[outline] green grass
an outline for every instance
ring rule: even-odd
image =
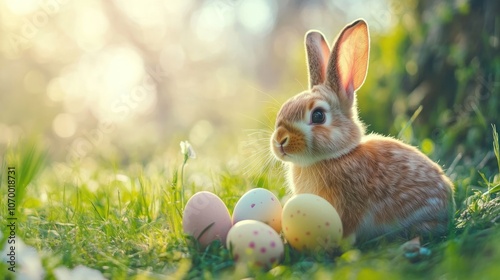
[[[284,259],[280,265],[268,271],[235,266],[228,251],[216,242],[203,251],[198,251],[182,233],[182,202],[181,195],[184,191],[187,198],[204,187],[189,181],[191,158],[181,175],[182,163],[188,159],[177,153],[179,165],[166,167],[156,162],[141,166],[121,166],[115,162],[84,162],[72,168],[48,161],[42,148],[32,143],[23,143],[7,151],[2,172],[9,166],[16,166],[18,173],[18,223],[17,236],[39,252],[48,278],[52,280],[54,268],[61,266],[73,267],[83,265],[100,270],[105,277],[112,279],[163,279],[166,275],[175,278],[205,278],[212,279],[254,276],[260,279],[273,279],[277,277],[288,279],[322,279],[326,278],[353,279],[411,279],[415,278],[472,279],[492,279],[500,275],[500,227],[500,200],[497,196],[500,182],[500,172],[486,175],[466,163],[460,163],[454,178],[457,209],[455,222],[446,239],[425,244],[433,253],[427,258],[412,263],[404,258],[399,248],[401,242],[375,244],[347,249],[330,255],[303,255],[286,246]],[[264,187],[283,197],[287,192],[280,171],[271,169],[263,173],[248,174],[243,166],[229,169],[223,166],[220,173],[212,174],[210,190],[219,195],[231,211],[241,195],[251,188]],[[0,220],[6,220],[6,177],[2,175]],[[498,136],[495,131],[493,152],[500,166]],[[0,271],[7,271],[6,263],[1,263]]]

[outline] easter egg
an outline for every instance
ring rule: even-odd
[[[264,267],[270,267],[279,262],[283,255],[284,251],[284,245],[278,233],[271,227],[263,222],[252,220],[246,220],[236,223],[230,230],[227,237],[227,247],[231,249],[233,257],[236,262],[251,264]]]
[[[269,225],[277,232],[281,232],[281,216],[282,208],[281,204],[275,195],[267,189],[259,188],[255,188],[245,193],[239,200],[235,206],[233,213],[233,225],[240,221],[247,220],[257,220]]]
[[[232,226],[231,217],[227,208],[223,201],[216,195],[210,192],[202,191],[195,194],[188,200],[183,213],[183,221],[182,219],[183,231],[187,234],[193,236],[198,242],[204,248],[214,241],[219,240],[225,245],[227,234],[231,227]]]
[[[341,220],[335,208],[327,201],[321,197],[313,194],[298,194],[289,199],[283,207],[282,220],[283,233],[285,238],[292,247],[300,251],[328,251],[337,247],[342,237],[343,233]]]

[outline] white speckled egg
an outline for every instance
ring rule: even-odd
[[[298,194],[289,199],[283,208],[282,217],[282,225],[285,238],[292,247],[300,251],[313,251],[330,250],[338,246],[343,234],[341,219],[333,206],[327,201],[319,196],[311,194]]]
[[[259,266],[268,267],[278,263],[282,257],[284,252],[284,245],[278,233],[270,226],[259,221],[251,220],[237,222],[230,230],[227,237],[227,247],[231,249],[234,260],[237,262],[247,263]]]
[[[240,221],[247,220],[257,220],[269,225],[278,233],[281,231],[281,216],[282,208],[281,204],[275,195],[267,189],[260,188],[256,188],[247,192],[240,198],[235,207],[233,213],[233,225]]]
[[[231,227],[232,226],[231,217],[227,208],[223,201],[216,195],[210,192],[202,191],[193,195],[188,201],[184,210],[182,223],[184,232],[189,235],[195,237],[203,248],[207,246],[212,242],[219,239],[225,245],[227,234]]]

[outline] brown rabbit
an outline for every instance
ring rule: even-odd
[[[377,236],[402,232],[406,238],[418,236],[441,235],[446,232],[454,208],[452,184],[440,167],[417,149],[392,138],[371,134],[365,136],[365,128],[358,117],[355,93],[365,81],[369,57],[369,34],[366,22],[360,19],[345,27],[340,34],[331,50],[320,31],[311,31],[306,34],[305,42],[309,71],[309,89],[288,100],[279,111],[271,141],[271,150],[278,159],[284,162],[287,168],[289,186],[294,194],[313,193],[325,198],[335,207],[342,220],[345,236],[352,240],[366,240]]]

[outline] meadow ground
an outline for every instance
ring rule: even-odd
[[[411,262],[400,251],[401,240],[392,243],[374,242],[351,248],[344,248],[335,254],[309,255],[300,254],[286,245],[284,260],[270,271],[234,265],[228,250],[216,242],[203,251],[198,251],[191,246],[181,230],[182,210],[180,196],[184,185],[186,199],[206,184],[194,177],[189,164],[196,162],[177,152],[174,166],[167,166],[158,161],[141,164],[129,164],[105,160],[85,162],[73,168],[50,162],[45,156],[45,152],[36,145],[25,143],[7,150],[2,167],[1,220],[6,221],[12,214],[17,218],[15,233],[18,245],[22,241],[36,250],[29,254],[17,252],[17,271],[15,275],[8,271],[9,265],[4,250],[0,267],[1,273],[11,280],[15,276],[43,275],[46,279],[54,279],[61,267],[86,267],[98,270],[108,279],[149,279],[180,278],[233,279],[253,276],[259,279],[324,279],[328,278],[347,279],[493,279],[500,275],[500,230],[499,226],[500,200],[496,195],[500,188],[500,171],[484,175],[477,167],[461,161],[454,168],[455,199],[457,207],[454,224],[445,239],[425,244],[431,251],[430,256]],[[273,169],[253,174],[246,173],[241,166],[227,164],[215,172],[205,171],[213,192],[220,196],[231,211],[241,195],[251,188],[260,187],[270,189],[283,199],[287,193],[281,173]],[[16,213],[7,212],[8,204],[9,167],[14,167],[16,172]],[[496,137],[490,158],[500,168],[500,156]],[[4,227],[2,244],[6,244],[10,230]],[[183,159],[188,159],[182,175]],[[183,185],[181,177],[188,178]]]

